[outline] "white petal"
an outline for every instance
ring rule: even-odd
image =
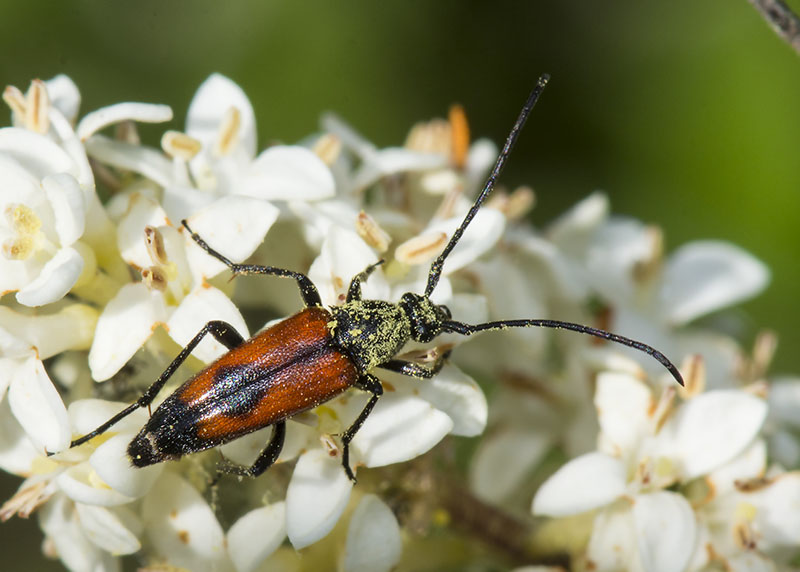
[[[769,272],[766,266],[747,252],[729,243],[710,241],[697,241],[682,247],[669,258],[661,293],[662,307],[670,309],[665,317],[673,324],[683,324],[697,317],[734,304],[756,295],[766,286],[769,280]]]
[[[286,504],[287,516],[286,520],[287,534],[293,546],[298,550],[307,546],[326,536],[332,529],[341,515],[349,499],[353,484],[346,475],[338,458],[332,458],[321,448],[311,450],[300,456],[291,479],[286,495]]]
[[[0,306],[0,331],[11,337],[7,340],[0,339],[0,352],[7,356],[27,354],[31,349],[35,349],[39,358],[43,360],[70,349],[83,350],[89,347],[93,338],[97,317],[97,309],[83,304],[71,304],[52,314],[29,315],[17,312],[8,307]]]
[[[473,436],[481,434],[486,426],[488,410],[486,399],[481,389],[475,381],[455,366],[448,364],[431,380],[421,381],[415,380],[419,397],[423,398],[448,415],[453,420],[452,435]]]
[[[347,293],[352,277],[365,270],[367,266],[374,263],[378,260],[373,250],[353,231],[332,225],[323,243],[320,254],[314,261],[309,269],[308,276],[317,287],[324,305],[334,305],[342,303]],[[386,299],[389,292],[388,284],[379,267],[362,286],[363,299]]]
[[[201,141],[207,149],[212,149],[219,135],[220,125],[230,108],[236,108],[240,114],[239,141],[248,157],[254,157],[256,150],[256,129],[255,118],[251,103],[241,88],[230,79],[220,74],[215,73],[209,76],[199,87],[192,100],[187,113],[186,128],[186,133],[192,137]]]
[[[797,414],[800,409],[800,378],[789,377],[791,378],[776,379],[770,384],[768,400],[770,416],[782,423],[796,428],[800,428],[800,416]]]
[[[12,413],[7,400],[0,400],[0,468],[7,472],[21,476],[31,474],[34,460],[41,455],[28,438],[24,430]],[[0,367],[4,367],[2,360],[0,360]]]
[[[63,495],[56,495],[41,508],[38,514],[40,525],[50,541],[54,544],[59,557],[67,568],[72,571],[94,571],[112,572],[118,569],[109,555],[90,542],[83,533],[76,513],[75,504]]]
[[[435,408],[427,401],[418,397],[384,394],[351,443],[351,448],[355,457],[368,467],[378,467],[409,460],[428,451],[453,429],[453,422],[449,416]]]
[[[712,472],[708,476],[708,480],[713,488],[714,495],[718,497],[735,490],[735,482],[763,477],[767,468],[767,448],[763,439],[759,439],[754,442],[741,454]]]
[[[549,238],[563,251],[573,256],[580,256],[586,251],[597,228],[607,219],[610,207],[608,198],[603,192],[594,192],[574,206],[550,225],[548,232]]]
[[[499,504],[515,492],[523,484],[534,468],[538,465],[552,445],[552,439],[546,434],[528,429],[517,430],[508,429],[492,432],[483,439],[471,462],[470,469],[470,487],[479,498],[491,503]]]
[[[39,449],[54,452],[65,449],[69,444],[71,437],[67,412],[59,394],[47,374],[41,361],[32,356],[17,366],[8,394],[9,403],[16,418]]]
[[[446,276],[467,265],[494,247],[504,230],[506,221],[504,215],[495,209],[485,208],[479,211],[448,257],[443,268],[442,275]],[[445,232],[449,240],[462,221],[462,217],[456,217],[446,220],[437,222],[429,226],[425,233]]]
[[[363,189],[385,176],[397,173],[412,171],[422,171],[440,168],[446,166],[447,158],[442,154],[418,152],[402,148],[386,148],[365,156],[362,165],[354,176],[353,186],[355,190]]]
[[[376,495],[368,494],[363,497],[353,513],[349,526],[345,548],[343,570],[347,572],[379,572],[392,570],[399,562],[402,552],[402,542],[399,526],[394,514]]]
[[[278,217],[279,210],[269,203],[241,196],[227,196],[215,201],[192,216],[188,220],[191,229],[201,237],[210,246],[234,262],[241,262],[251,255],[263,241],[266,234]],[[184,229],[184,238],[187,244],[186,253],[192,270],[206,278],[210,278],[218,274],[227,267],[223,263],[209,255],[198,246]]]
[[[133,437],[133,433],[127,432],[112,437],[100,445],[90,457],[89,462],[102,480],[113,489],[131,498],[139,498],[148,492],[156,481],[164,468],[164,464],[157,464],[142,468],[137,468],[133,466],[127,452],[127,448]],[[117,425],[113,428],[118,430]]]
[[[131,503],[133,499],[110,488],[99,479],[88,463],[80,463],[71,467],[57,476],[55,481],[59,488],[73,501],[98,506],[116,506]]]
[[[6,154],[19,163],[35,177],[40,179],[49,174],[64,172],[77,176],[78,172],[70,156],[59,146],[47,137],[25,129],[12,127],[0,129],[0,154]]]
[[[695,549],[696,524],[695,516],[689,503],[679,494],[668,492],[655,492],[655,493],[636,496],[632,509],[641,564],[644,570],[655,572],[680,572],[684,570]]]
[[[129,120],[148,123],[158,123],[170,121],[173,116],[171,108],[166,105],[128,102],[108,106],[89,113],[78,123],[76,133],[83,142],[92,135],[110,125]]]
[[[76,435],[85,435],[92,431],[130,405],[129,403],[107,401],[99,399],[79,399],[69,404],[68,413],[71,425]],[[146,422],[149,416],[146,409],[138,409],[119,421],[107,433],[111,435],[122,433],[135,434]]]
[[[87,153],[92,157],[102,163],[137,173],[164,187],[169,186],[172,182],[173,164],[160,151],[140,145],[117,141],[101,135],[94,135],[84,142]]]
[[[249,333],[245,322],[235,305],[223,292],[212,286],[201,286],[185,297],[179,306],[170,317],[167,323],[168,332],[171,338],[184,348],[210,320],[220,320],[229,323],[245,339],[249,338]],[[210,335],[206,335],[191,353],[208,364],[229,350]]]
[[[756,514],[756,525],[766,544],[764,548],[768,549],[776,545],[781,546],[789,546],[795,549],[800,542],[800,472],[795,471],[777,476],[772,484],[757,493],[753,502],[758,508]]]
[[[678,462],[684,479],[691,479],[704,474],[731,460],[753,442],[766,417],[767,407],[763,400],[743,391],[735,390],[720,390],[702,394],[692,399],[679,409],[674,416],[667,421],[658,437],[660,451],[664,456],[672,457]]]
[[[89,354],[89,365],[94,379],[100,381],[110,378],[131,358],[153,333],[153,328],[159,323],[165,321],[167,313],[162,294],[150,291],[142,282],[123,286],[114,298],[109,302],[98,320],[93,344]]]
[[[650,390],[643,382],[630,375],[623,373],[602,372],[598,377],[594,402],[598,413],[598,419],[602,432],[603,451],[617,457],[630,454],[636,450],[638,444],[649,432],[649,413],[654,404]]]
[[[230,528],[227,535],[228,550],[237,572],[249,572],[256,569],[262,562],[278,548],[286,536],[286,506],[284,502],[279,502],[252,510],[235,522]]]
[[[79,239],[83,235],[85,220],[86,206],[83,192],[74,177],[68,174],[62,173],[45,177],[42,181],[42,186],[51,205],[55,218],[55,228],[62,246],[69,246]]]
[[[84,533],[90,541],[102,549],[115,555],[132,554],[140,549],[141,545],[137,537],[141,530],[141,526],[136,516],[129,510],[121,508],[115,510],[98,506],[94,506],[78,503],[75,508]]]
[[[566,516],[580,513],[606,505],[625,493],[625,467],[620,461],[602,453],[588,453],[572,460],[563,466],[541,486],[533,500],[532,510],[535,515]]]
[[[122,258],[128,263],[139,269],[146,268],[154,264],[147,247],[145,240],[145,226],[151,226],[156,228],[169,224],[166,213],[157,201],[139,193],[135,193],[130,198],[127,211],[120,221],[117,231],[117,242]]]
[[[45,264],[37,278],[16,293],[16,299],[21,304],[33,307],[40,306],[60,300],[69,292],[79,277],[83,269],[84,263],[83,259],[77,250],[71,247],[66,247],[61,249]]]
[[[150,493],[143,498],[142,515],[145,530],[157,556],[167,561],[173,566],[182,567],[195,572],[214,572],[228,569],[229,563],[226,552],[224,533],[213,512],[197,490],[183,479],[166,471]]]
[[[274,146],[263,151],[253,162],[245,180],[244,187],[237,192],[253,197],[265,200],[315,201],[333,197],[335,193],[335,184],[332,173],[325,163],[313,152],[301,146]]]
[[[649,572],[643,568],[639,559],[634,519],[628,501],[622,500],[600,511],[594,520],[592,530],[592,534],[587,551],[587,568],[607,572],[615,571],[636,572]]]
[[[75,83],[67,75],[60,74],[45,82],[49,99],[52,105],[61,111],[61,112],[70,122],[74,122],[77,116],[80,105],[81,99],[80,93]]]

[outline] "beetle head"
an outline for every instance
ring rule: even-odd
[[[412,339],[421,343],[428,343],[441,333],[443,328],[443,322],[451,317],[449,309],[445,306],[434,304],[428,297],[414,293],[408,292],[403,295],[399,304],[406,314],[410,322]]]

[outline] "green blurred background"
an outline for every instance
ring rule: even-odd
[[[316,129],[321,112],[334,109],[378,145],[399,144],[414,121],[443,115],[452,101],[465,104],[474,134],[502,141],[536,77],[545,70],[553,77],[502,179],[509,186],[530,183],[539,195],[533,221],[541,225],[596,188],[609,193],[614,210],[663,226],[669,250],[693,239],[720,238],[742,245],[770,266],[774,280],[765,294],[742,308],[748,338],[761,327],[775,328],[781,338],[773,373],[800,373],[797,331],[800,229],[800,58],[769,29],[746,0],[502,2],[411,1],[399,2],[310,2],[268,1],[8,2],[0,2],[0,81],[26,89],[30,80],[66,72],[78,84],[83,96],[82,113],[113,102],[136,100],[171,104],[177,115],[172,128],[181,128],[192,93],[210,72],[222,72],[237,81],[254,102],[262,148],[270,140],[296,141]],[[22,570],[37,560],[41,538],[34,523],[14,521],[0,526],[1,569]],[[0,495],[7,499],[17,482],[3,477]],[[156,138],[163,126],[144,132]]]

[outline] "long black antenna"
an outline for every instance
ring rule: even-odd
[[[435,259],[431,266],[425,291],[425,296],[429,298],[437,285],[442,271],[443,265],[447,257],[456,245],[481,206],[494,188],[496,180],[502,171],[506,161],[531,111],[551,77],[547,74],[543,74],[538,80],[536,85],[529,96],[506,140],[505,144],[499,155],[493,168],[481,192],[463,220],[440,255]]]
[[[468,336],[481,331],[502,330],[514,328],[540,327],[569,330],[593,336],[620,344],[644,352],[659,362],[667,369],[680,385],[685,385],[681,374],[675,365],[662,353],[651,346],[641,342],[603,330],[575,323],[545,319],[520,319],[516,320],[505,320],[472,325],[448,320],[443,323],[443,331],[452,332]]]

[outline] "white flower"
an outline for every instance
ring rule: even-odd
[[[145,280],[124,285],[101,314],[89,357],[89,362],[94,378],[99,381],[107,379],[116,373],[150,337],[157,326],[163,324],[173,340],[183,347],[211,320],[228,321],[245,339],[250,334],[238,310],[224,293],[206,282],[226,268],[223,263],[204,252],[191,238],[185,230],[172,227],[166,213],[157,202],[141,194],[134,194],[129,197],[127,212],[120,221],[117,239],[123,259],[132,267],[141,271]],[[277,209],[268,203],[245,197],[229,196],[218,199],[189,218],[192,230],[200,234],[211,246],[224,252],[236,262],[242,261],[253,252],[277,217]],[[207,363],[227,350],[220,343],[208,336],[193,353]]]
[[[768,269],[750,254],[731,244],[719,241],[696,241],[683,246],[664,260],[660,230],[631,219],[609,218],[607,199],[603,194],[595,193],[579,204],[550,227],[548,234],[571,269],[567,279],[588,287],[587,291],[598,294],[611,311],[605,328],[656,347],[677,363],[689,355],[702,354],[706,363],[709,387],[723,387],[736,377],[733,369],[739,349],[729,338],[710,330],[691,327],[690,322],[700,317],[750,298],[764,289],[769,279]],[[638,352],[626,351],[653,374],[659,366]]]
[[[96,196],[93,177],[84,149],[64,112],[75,113],[79,100],[77,89],[67,77],[59,76],[47,84],[35,81],[26,98],[15,88],[6,88],[5,97],[13,109],[16,122],[24,126],[0,129],[0,175],[4,190],[0,199],[0,294],[17,290],[17,302],[29,306],[40,306],[59,300],[82,280],[85,284],[95,275],[95,261],[107,254],[101,234],[108,231],[108,220]],[[143,104],[121,104],[89,114],[78,127],[78,131],[86,135],[115,122],[130,120],[163,121],[172,118],[168,107]]]
[[[601,373],[595,398],[601,429],[598,451],[581,456],[567,463],[541,486],[533,502],[534,514],[565,516],[599,508],[586,558],[597,570],[684,570],[697,543],[697,526],[692,506],[684,496],[666,489],[705,476],[741,455],[754,440],[766,416],[766,405],[763,400],[741,390],[719,390],[699,395],[678,406],[674,404],[674,391],[670,388],[655,402],[647,385],[629,375],[621,373]]]
[[[185,219],[224,195],[242,195],[267,201],[283,200],[314,201],[333,196],[334,181],[329,169],[318,156],[304,147],[280,145],[271,147],[256,156],[256,124],[251,104],[241,88],[229,79],[219,74],[213,74],[200,86],[189,107],[185,133],[168,133],[162,140],[162,146],[172,160],[156,150],[139,145],[96,136],[89,138],[86,143],[90,155],[104,163],[143,175],[163,188],[163,207],[173,220]]]

